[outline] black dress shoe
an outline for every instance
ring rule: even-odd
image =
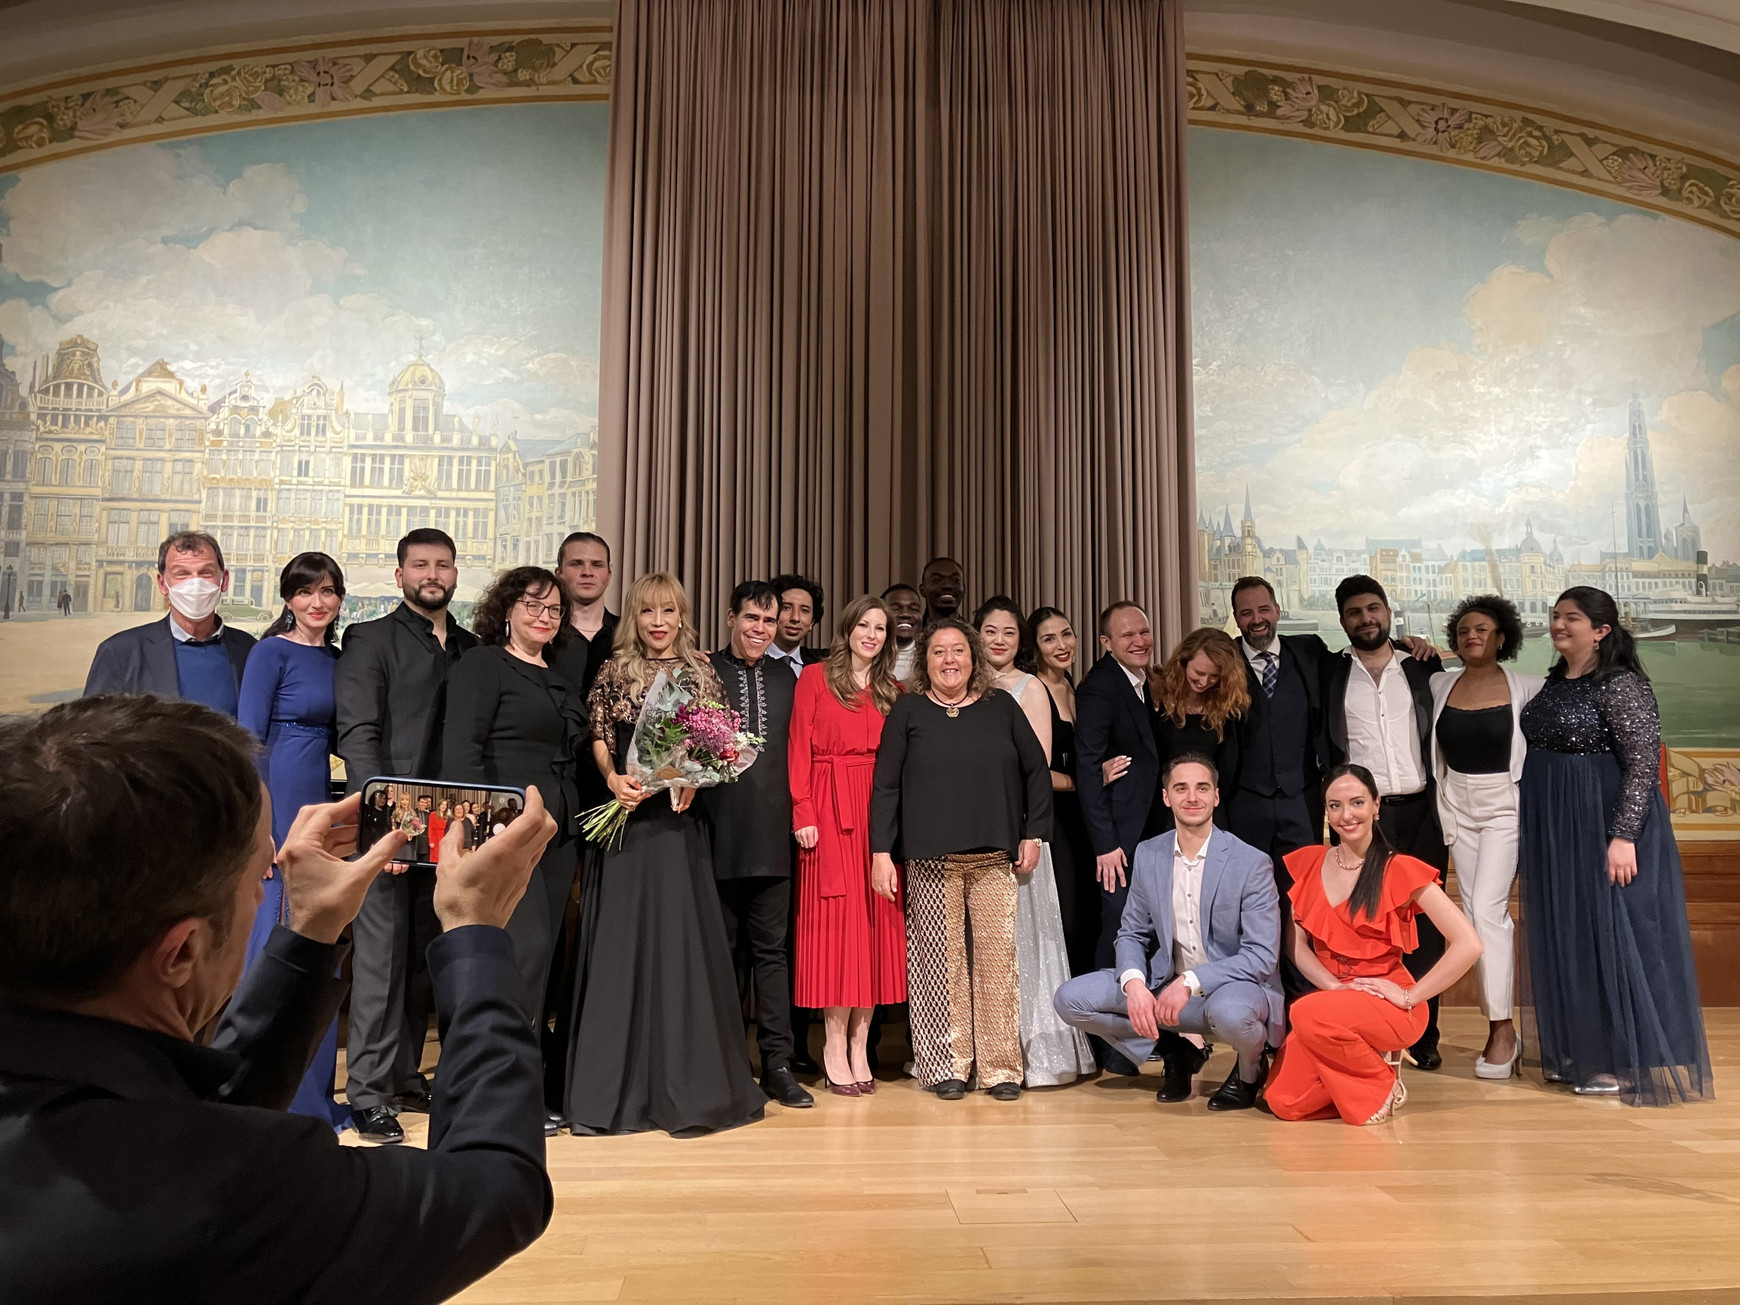
[[[1164,1056],[1164,1067],[1162,1085],[1156,1095],[1157,1101],[1170,1104],[1187,1100],[1191,1094],[1193,1078],[1208,1058],[1204,1052],[1187,1042],[1182,1049],[1170,1051]]]
[[[778,1066],[764,1074],[761,1080],[761,1087],[767,1096],[783,1105],[793,1108],[806,1108],[814,1106],[814,1097],[796,1080],[791,1069],[785,1066]]]
[[[1020,1084],[1010,1083],[1000,1083],[988,1089],[988,1095],[992,1098],[999,1101],[1013,1101],[1018,1099],[1022,1090]]]
[[[1101,1066],[1107,1073],[1128,1076],[1138,1076],[1141,1068],[1115,1048],[1107,1044],[1101,1056]]]
[[[932,1090],[940,1099],[953,1101],[962,1099],[966,1091],[966,1082],[956,1079],[947,1079],[935,1085]]]
[[[1439,1047],[1436,1042],[1429,1045],[1423,1042],[1410,1049],[1409,1054],[1415,1066],[1422,1071],[1435,1071],[1442,1067],[1443,1060]]]
[[[389,1105],[398,1111],[408,1111],[414,1113],[430,1113],[432,1106],[432,1095],[427,1089],[417,1088],[395,1095],[389,1099]]]
[[[359,1110],[352,1108],[351,1115],[352,1124],[361,1139],[386,1144],[403,1142],[405,1136],[403,1128],[390,1110],[383,1105]]]
[[[1207,1109],[1211,1111],[1228,1111],[1250,1109],[1257,1105],[1259,1090],[1265,1074],[1260,1068],[1257,1080],[1249,1083],[1243,1081],[1240,1075],[1239,1065],[1235,1064],[1225,1083],[1208,1099]]]
[[[544,1131],[546,1137],[557,1136],[563,1127],[567,1125],[567,1121],[564,1115],[560,1112],[546,1108],[545,1112]]]

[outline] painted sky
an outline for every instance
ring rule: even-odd
[[[1627,403],[1636,391],[1650,423],[1664,522],[1677,523],[1684,494],[1713,560],[1740,559],[1740,241],[1686,222],[1544,184],[1421,160],[1277,137],[1196,127],[1189,138],[1198,490],[1204,508],[1241,504],[1247,482],[1264,542],[1354,544],[1370,537],[1416,537],[1454,549],[1519,539],[1526,519],[1575,559],[1611,546],[1611,510],[1622,498]]]
[[[426,356],[444,373],[450,409],[481,417],[532,442],[567,438],[596,415],[607,105],[486,106],[229,132],[178,144],[128,146],[40,166],[0,180],[0,331],[14,370],[27,380],[31,360],[77,331],[99,342],[107,378],[127,381],[160,356],[185,379],[219,394],[247,368],[276,396],[317,375],[344,386],[352,409],[385,410],[387,384],[424,338]]]

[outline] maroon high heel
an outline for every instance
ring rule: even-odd
[[[845,1097],[858,1097],[863,1095],[859,1085],[852,1083],[834,1083],[824,1070],[823,1080],[826,1087],[831,1093]]]
[[[873,1095],[876,1089],[876,1085],[873,1079],[866,1081],[858,1082],[853,1085],[858,1089],[861,1095]]]

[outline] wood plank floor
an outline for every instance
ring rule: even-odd
[[[1101,1302],[1510,1297],[1533,1301],[1740,1301],[1740,1102],[1734,1095],[1689,1107],[1645,1111],[1547,1089],[1536,1080],[1485,1084],[1470,1072],[1484,1027],[1473,1010],[1445,1011],[1446,1067],[1435,1076],[1408,1070],[1411,1098],[1394,1123],[1362,1130],[1335,1123],[1285,1124],[1255,1112],[1210,1116],[1200,1101],[1162,1108],[1149,1089],[1116,1077],[997,1103],[980,1094],[952,1104],[891,1080],[870,1100],[822,1097],[811,1111],[770,1110],[766,1123],[717,1136],[680,1141],[661,1135],[553,1140],[547,1153],[558,1206],[544,1238],[459,1299],[476,1303],[604,1301],[713,1302]],[[1730,1089],[1740,1056],[1740,1009],[1708,1013],[1717,1084]],[[1231,1065],[1222,1049],[1201,1078],[1212,1088]],[[406,1116],[417,1141],[425,1121]]]

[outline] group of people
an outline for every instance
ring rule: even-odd
[[[851,1099],[876,1092],[881,1025],[906,1004],[914,1078],[945,1100],[980,1088],[996,1099],[1161,1059],[1160,1101],[1185,1102],[1213,1043],[1236,1053],[1207,1107],[1377,1123],[1402,1103],[1401,1065],[1439,1068],[1438,998],[1473,967],[1489,1033],[1473,1072],[1486,1079],[1521,1073],[1510,890],[1521,868],[1539,1056],[1547,1080],[1640,1103],[1695,1098],[1712,1090],[1676,848],[1657,784],[1660,745],[1653,693],[1609,595],[1580,587],[1559,597],[1550,630],[1559,659],[1545,680],[1510,670],[1524,634],[1514,606],[1498,595],[1463,601],[1444,632],[1458,670],[1427,639],[1392,640],[1388,596],[1371,576],[1348,577],[1335,596],[1349,648],[1333,653],[1317,635],[1283,636],[1273,588],[1250,576],[1232,590],[1237,635],[1201,627],[1156,662],[1152,624],[1136,602],[1115,602],[1097,617],[1098,658],[1077,684],[1080,641],[1067,613],[992,596],[967,619],[963,568],[940,557],[918,579],[847,603],[825,648],[810,642],[826,613],[822,588],[798,574],[740,583],[729,599],[726,646],[704,653],[682,583],[665,572],[637,577],[610,613],[611,551],[594,533],[570,535],[551,569],[517,566],[494,578],[464,630],[448,612],[458,582],[452,540],[425,528],[399,542],[400,606],[333,637],[345,580],[327,555],[299,554],[281,576],[284,612],[258,644],[215,615],[227,574],[215,539],[178,534],[159,552],[166,621],[114,636],[98,652],[86,690],[189,698],[237,718],[257,736],[279,843],[302,807],[327,801],[330,752],[341,756],[352,792],[374,777],[536,790],[556,827],[506,928],[545,1059],[546,1133],[710,1132],[815,1102],[798,1075],[815,1071],[817,1090]],[[403,1138],[398,1112],[429,1108],[423,1062],[434,871],[415,866],[374,880],[355,922],[345,1107],[334,1102],[336,1024],[328,1030],[293,1107],[381,1142]],[[648,691],[660,673],[696,697],[730,706],[764,744],[737,783],[647,796],[627,770],[627,750]],[[414,799],[411,861],[433,861],[469,815]],[[585,843],[581,815],[612,798],[633,813],[618,839]],[[249,963],[287,910],[269,879]],[[810,1011],[823,1023],[819,1064],[810,1061]],[[748,1055],[745,1015],[755,1023],[759,1083]],[[1453,854],[1460,908],[1442,887]]]

